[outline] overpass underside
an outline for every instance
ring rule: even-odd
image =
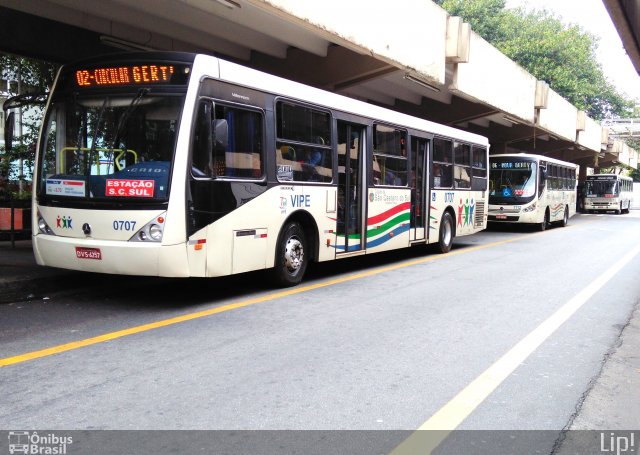
[[[297,0],[118,0],[85,1],[75,0],[0,0],[0,42],[4,51],[63,63],[91,55],[133,49],[160,49],[210,53],[273,74],[403,112],[487,136],[494,153],[520,151],[543,154],[577,163],[584,167],[601,167],[618,163],[637,167],[637,153],[610,142],[606,130],[482,39],[458,18],[452,17],[431,1],[399,0],[393,3],[328,0],[321,2],[301,2]]]

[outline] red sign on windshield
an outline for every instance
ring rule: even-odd
[[[153,197],[155,184],[154,180],[140,180],[118,179],[106,179],[106,196],[125,197]]]

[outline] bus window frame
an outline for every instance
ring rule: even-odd
[[[298,100],[283,96],[276,96],[273,100],[273,160],[272,166],[275,166],[275,181],[280,184],[289,184],[320,185],[329,186],[337,184],[336,176],[337,164],[337,155],[334,144],[336,140],[334,137],[335,133],[334,128],[335,117],[333,111],[323,106]],[[281,180],[278,176],[278,154],[279,144],[292,147],[297,145],[310,148],[313,147],[326,150],[323,159],[328,155],[331,161],[331,179],[327,181],[299,180],[294,179],[290,180]],[[280,137],[278,135],[278,103],[285,103],[293,105],[297,107],[302,107],[323,113],[328,114],[328,122],[329,139],[328,143],[320,144],[294,140]]]
[[[385,122],[373,120],[371,127],[371,153],[369,158],[371,162],[372,172],[373,177],[372,182],[375,187],[398,188],[408,188],[410,183],[409,173],[410,175],[409,144],[410,135],[407,128]],[[374,163],[377,163],[376,156],[398,160],[404,160],[406,166],[405,173],[405,183],[400,185],[394,184],[380,183],[376,182]],[[375,147],[375,143],[376,128],[378,125],[389,128],[401,133],[401,141],[404,141],[404,154],[402,154],[402,143],[398,154],[376,153]]]
[[[267,127],[266,110],[258,106],[244,104],[213,97],[206,95],[199,95],[194,105],[194,114],[191,127],[190,137],[188,167],[188,171],[191,178],[195,180],[202,181],[237,182],[253,182],[251,183],[264,182],[267,180],[267,148],[268,148],[266,131]],[[193,170],[193,140],[195,136],[195,130],[197,126],[197,118],[200,104],[204,99],[212,101],[214,119],[215,121],[215,110],[217,105],[221,105],[261,114],[262,142],[262,149],[260,153],[261,159],[261,177],[250,177],[242,176],[236,177],[232,176],[194,175]],[[209,158],[213,160],[213,149],[211,149]]]
[[[454,173],[453,169],[454,163],[453,164],[454,145],[455,139],[450,137],[444,136],[434,135],[432,142],[431,154],[432,170],[431,168],[432,183],[431,187],[435,189],[454,189],[453,181]],[[448,155],[449,161],[439,161],[435,159],[436,141],[442,141],[449,144],[448,149],[445,153],[445,159]],[[439,165],[443,171],[447,167],[449,172],[450,185],[446,186],[440,185],[436,185],[435,177],[440,177],[440,184],[444,176],[444,173],[439,176],[436,175],[436,169]]]

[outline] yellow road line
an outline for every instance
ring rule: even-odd
[[[57,354],[68,351],[113,340],[148,331],[181,323],[200,318],[281,298],[372,276],[391,271],[457,255],[489,248],[533,237],[529,234],[508,239],[452,251],[444,255],[434,255],[416,260],[412,260],[359,273],[306,286],[301,286],[255,298],[183,315],[104,334],[94,337],[55,346],[10,357],[0,359],[0,368],[3,367]]]
[[[640,252],[640,245],[638,245],[573,297],[482,373],[435,413],[393,451],[392,455],[430,453],[457,427],[509,376],[545,341],[626,265]]]

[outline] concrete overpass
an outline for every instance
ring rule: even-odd
[[[489,137],[493,152],[522,151],[545,154],[581,164],[582,168],[608,165],[619,162],[637,167],[637,153],[609,141],[609,132],[490,45],[458,18],[450,16],[433,2],[422,0],[396,0],[391,8],[384,2],[327,0],[321,3],[295,0],[74,0],[0,0],[0,47],[3,51],[47,59],[63,63],[93,54],[131,49],[166,49],[212,53],[267,72],[438,122],[475,132]]]

